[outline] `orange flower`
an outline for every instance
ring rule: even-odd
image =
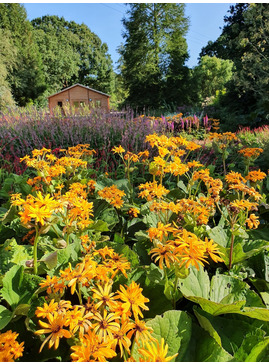
[[[148,311],[148,307],[144,304],[150,300],[148,299],[142,295],[142,288],[140,288],[138,284],[133,281],[129,287],[125,285],[126,289],[121,285],[120,286],[120,290],[117,291],[118,295],[114,298],[120,298],[123,303],[122,307],[123,305],[124,312],[127,312],[131,310],[133,313],[135,318],[138,319],[138,315],[142,317],[143,317],[143,315],[140,309],[141,308]]]
[[[125,152],[125,150],[121,145],[118,147],[113,147],[112,150],[114,153],[119,153],[120,154]]]
[[[263,149],[261,148],[244,148],[240,150],[239,149],[239,153],[243,155],[246,158],[251,158],[256,159],[263,151]]]
[[[157,341],[150,342],[146,342],[146,347],[148,348],[140,348],[138,349],[139,353],[143,355],[143,357],[147,359],[148,362],[168,362],[175,358],[178,354],[175,354],[172,356],[167,357],[168,349],[168,345],[164,343],[164,338],[161,338],[161,344]]]
[[[247,226],[248,224],[249,229],[256,229],[258,226],[260,222],[259,222],[258,218],[255,214],[251,214],[247,220],[246,219]]]
[[[265,173],[260,171],[260,170],[256,171],[253,171],[249,172],[247,176],[245,177],[247,181],[248,180],[252,182],[256,182],[260,180],[263,180],[266,176],[266,174]]]
[[[150,254],[152,254],[152,258],[155,257],[155,264],[159,259],[159,265],[162,270],[163,268],[163,263],[164,261],[166,265],[169,269],[170,268],[170,264],[173,263],[178,262],[178,259],[174,253],[175,248],[174,247],[173,245],[169,245],[169,244],[166,245],[158,244],[157,247],[150,250]]]
[[[53,314],[55,315],[50,314],[47,318],[49,322],[50,323],[46,323],[44,322],[39,320],[39,325],[43,328],[35,332],[36,335],[40,335],[49,333],[50,335],[45,339],[40,348],[39,352],[41,352],[44,346],[48,341],[49,343],[49,348],[51,348],[54,344],[54,348],[57,349],[59,345],[60,338],[69,338],[71,337],[71,333],[67,330],[62,327],[67,326],[68,326],[67,319],[67,317],[60,315],[57,313]]]
[[[223,255],[223,253],[219,252],[217,244],[214,243],[212,239],[208,240],[207,236],[205,239],[205,244],[206,252],[214,262],[218,263],[219,262],[223,262],[223,259],[219,257],[219,255]]]
[[[115,185],[113,185],[109,187],[106,187],[98,192],[98,195],[102,198],[104,199],[116,208],[118,208],[122,207],[123,203],[122,197],[125,196],[125,193],[117,188]]]

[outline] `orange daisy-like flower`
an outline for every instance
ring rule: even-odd
[[[47,318],[49,322],[47,323],[39,320],[39,325],[43,328],[35,332],[36,335],[49,334],[49,336],[45,339],[40,348],[40,353],[47,342],[49,342],[49,348],[51,348],[54,344],[54,348],[56,349],[58,348],[60,339],[64,337],[66,338],[70,338],[71,334],[68,330],[64,329],[64,326],[68,326],[67,319],[67,317],[60,315],[57,313],[53,315],[51,313]]]
[[[175,354],[171,356],[167,356],[168,350],[168,344],[165,344],[163,337],[160,344],[158,341],[150,342],[146,342],[146,347],[148,348],[139,348],[138,350],[141,355],[149,362],[168,362],[175,358],[178,354]]]
[[[113,185],[109,187],[106,187],[98,192],[98,195],[102,198],[104,199],[116,208],[121,208],[123,204],[123,202],[122,197],[125,196],[125,192],[124,192],[120,190],[114,185]]]
[[[150,300],[148,299],[142,295],[142,288],[140,288],[138,284],[133,281],[129,287],[125,285],[126,289],[121,285],[120,286],[120,290],[117,291],[118,295],[114,298],[120,298],[123,303],[122,307],[123,305],[124,312],[132,311],[136,320],[139,316],[143,317],[143,315],[140,308],[144,309],[145,310],[149,310],[149,308],[144,304]]]
[[[266,174],[265,173],[260,171],[260,170],[256,171],[253,171],[249,172],[247,176],[245,177],[247,181],[248,180],[252,182],[256,182],[262,180],[266,177]]]
[[[145,198],[149,201],[153,200],[156,196],[156,198],[160,198],[165,195],[169,193],[169,189],[168,191],[164,186],[157,184],[157,182],[148,182],[144,184],[141,184],[138,186],[140,190],[145,190],[140,192],[139,197]]]
[[[154,330],[150,327],[146,326],[146,324],[145,322],[140,320],[137,318],[133,324],[133,325],[132,329],[128,332],[127,336],[131,339],[134,335],[134,338],[137,343],[139,343],[140,339],[141,341],[144,346],[146,342],[157,340],[153,338],[151,334],[153,331]]]
[[[243,155],[246,158],[251,158],[256,159],[263,151],[263,149],[261,148],[244,148],[240,150],[239,149],[239,153]]]
[[[108,337],[109,339],[113,339],[113,333],[119,331],[120,327],[119,323],[115,321],[120,318],[114,314],[116,313],[108,313],[106,309],[104,309],[103,313],[103,317],[100,312],[96,312],[93,316],[92,319],[96,321],[97,322],[93,324],[94,331],[98,336],[100,340],[102,340],[106,341]]]
[[[115,351],[111,347],[113,340],[106,340],[100,339],[94,332],[90,331],[81,338],[81,345],[72,346],[71,349],[74,352],[70,355],[73,362],[105,362],[109,359],[117,355]]]
[[[52,314],[56,312],[58,307],[58,302],[54,302],[54,299],[52,299],[48,305],[46,302],[45,302],[43,307],[37,307],[36,312],[35,310],[35,315],[38,317],[47,318],[49,314]]]
[[[22,356],[23,356],[24,344],[24,342],[23,342],[19,344],[16,338],[20,335],[19,334],[10,330],[9,330],[4,333],[0,333],[0,361],[3,362],[12,362]]]
[[[125,322],[122,322],[119,330],[114,332],[113,334],[114,338],[112,346],[112,349],[116,351],[116,348],[119,347],[121,356],[122,358],[124,354],[124,348],[130,355],[130,349],[129,349],[132,343],[127,334],[129,330],[133,327],[133,323],[132,323],[128,321],[123,321]]]
[[[140,212],[140,210],[136,208],[133,207],[129,209],[127,213],[128,213],[129,217],[133,218],[138,217],[138,215]]]
[[[238,184],[242,182],[246,183],[246,180],[241,174],[237,172],[232,171],[228,173],[225,177],[226,181],[230,184],[232,183],[233,184]]]
[[[249,229],[256,229],[259,225],[260,223],[257,216],[254,214],[250,214],[249,218],[246,220],[247,226],[248,224]]]
[[[170,268],[170,264],[177,262],[178,260],[177,256],[174,253],[175,248],[173,245],[167,244],[166,245],[158,244],[157,247],[150,250],[150,254],[152,254],[152,258],[155,257],[155,264],[158,260],[159,261],[159,265],[162,270],[163,268],[163,264],[165,261],[165,265],[169,268]]]
[[[171,228],[171,224],[164,225],[163,223],[159,222],[158,223],[156,228],[152,227],[147,231],[150,239],[152,241],[155,239],[159,240],[161,243],[163,240],[163,238],[168,236],[168,234],[174,232],[175,229],[172,226]]]
[[[102,285],[97,285],[97,288],[92,288],[93,295],[92,298],[98,301],[95,305],[95,308],[98,309],[102,306],[104,307],[108,306],[110,309],[111,307],[115,301],[114,297],[112,297],[116,294],[113,292],[112,291],[112,283],[105,283],[104,287],[100,286]]]
[[[223,253],[219,252],[218,245],[214,243],[212,239],[208,240],[207,236],[205,239],[205,246],[206,252],[214,262],[218,263],[219,262],[223,262],[223,259],[218,255],[223,255]]]
[[[121,145],[118,147],[113,147],[112,150],[115,154],[116,153],[121,154],[125,152],[125,150]]]

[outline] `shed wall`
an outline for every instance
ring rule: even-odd
[[[70,105],[75,107],[79,106],[81,102],[94,107],[99,107],[109,112],[109,97],[101,94],[79,86],[74,87],[60,93],[49,98],[49,107],[51,112],[61,101],[62,105],[70,103]]]

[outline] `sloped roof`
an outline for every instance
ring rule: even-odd
[[[104,93],[97,90],[91,88],[87,86],[82,85],[78,83],[76,84],[75,84],[58,92],[54,94],[49,96],[48,98],[52,97],[66,91],[71,89],[77,86],[79,86],[87,89],[94,92],[101,94],[105,96],[110,97],[110,95]]]

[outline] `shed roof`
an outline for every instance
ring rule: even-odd
[[[54,94],[49,96],[48,98],[52,97],[66,91],[67,90],[68,90],[77,86],[79,86],[87,89],[94,92],[101,94],[105,96],[110,97],[110,95],[104,93],[97,90],[91,88],[87,86],[82,85],[78,83],[76,84],[75,84],[58,92]]]

